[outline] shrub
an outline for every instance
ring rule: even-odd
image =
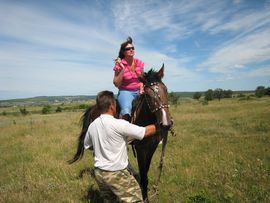
[[[180,97],[179,95],[176,94],[178,93],[173,92],[169,93],[168,97],[169,96],[168,98],[170,103],[174,105],[174,104],[178,104],[178,101]]]
[[[212,202],[208,196],[204,191],[200,191],[200,192],[193,194],[188,197],[185,202],[188,203],[208,203]]]
[[[214,96],[213,98],[213,91],[214,90],[211,89],[207,90],[207,92],[205,92],[205,99],[206,101],[210,101],[213,100]]]
[[[20,108],[20,111],[22,115],[26,115],[30,113],[26,110],[25,106],[24,108]]]
[[[200,92],[195,92],[194,96],[193,94],[193,99],[199,100],[202,95]]]
[[[47,114],[51,112],[51,106],[49,105],[45,105],[47,106],[44,106],[42,110],[42,114]]]
[[[263,86],[258,86],[255,91],[255,95],[260,98],[261,97],[265,95],[266,91],[265,87]]]
[[[78,108],[79,109],[87,109],[89,105],[85,104],[80,104]]]
[[[208,105],[208,101],[207,100],[203,100],[205,101],[202,101],[202,105]]]
[[[268,87],[267,89],[266,87],[265,94],[266,95],[270,96],[270,87]]]
[[[213,98],[214,98],[219,100],[224,97],[224,93],[222,89],[220,88],[218,88],[214,90],[213,94]]]
[[[240,94],[236,96],[239,98],[245,98],[246,97],[245,94],[241,93]]]
[[[223,90],[223,94],[224,98],[232,98],[233,94],[233,91],[229,89],[230,90]]]
[[[59,105],[56,110],[56,112],[62,112],[62,109]]]

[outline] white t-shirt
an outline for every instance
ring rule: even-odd
[[[112,116],[108,114],[103,114],[96,119],[90,124],[87,132],[85,137],[84,144],[85,149],[89,149],[92,145],[94,149],[94,166],[99,168],[103,170],[112,171],[122,170],[127,167],[128,163],[127,144],[127,138],[132,137],[139,140],[143,139],[145,132],[145,128],[130,123],[126,121],[121,119],[117,119]]]

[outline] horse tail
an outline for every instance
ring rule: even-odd
[[[77,150],[74,156],[71,160],[68,161],[69,164],[71,164],[79,160],[83,157],[84,153],[84,141],[86,133],[90,124],[93,120],[99,116],[99,113],[97,113],[96,106],[95,104],[94,106],[92,106],[88,107],[82,116],[80,121],[81,123],[82,129],[80,133],[80,135],[78,139]]]

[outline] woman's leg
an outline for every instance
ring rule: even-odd
[[[120,117],[126,120],[130,121],[131,117],[132,101],[139,95],[139,91],[133,91],[123,90],[119,90],[118,96],[118,100],[120,108]]]

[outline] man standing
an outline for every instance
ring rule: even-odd
[[[113,118],[116,114],[116,102],[113,93],[109,91],[102,91],[97,96],[96,103],[101,113],[101,115],[91,123],[86,134],[84,142],[85,149],[92,148],[93,146],[94,154],[94,172],[95,178],[100,189],[101,196],[103,197],[105,202],[115,202],[116,198],[121,202],[143,202],[141,191],[139,185],[131,173],[127,170],[128,162],[127,145],[128,147],[128,137],[140,140],[156,133],[156,125],[149,125],[145,127],[141,127],[130,123],[124,120]]]

